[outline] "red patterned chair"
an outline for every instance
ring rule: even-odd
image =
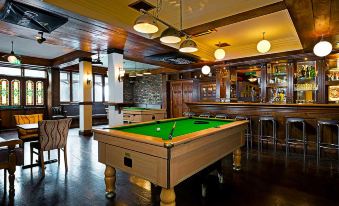
[[[68,170],[67,161],[67,141],[68,133],[72,119],[70,117],[65,119],[53,120],[44,120],[39,123],[39,142],[31,142],[30,147],[31,145],[31,165],[33,162],[33,154],[39,154],[39,158],[41,165],[42,171],[42,175],[45,176],[44,161],[44,156],[43,151],[50,151],[56,149],[58,150],[58,161],[60,165],[60,150],[63,150],[64,154],[64,159],[66,171]],[[33,149],[37,149],[39,151],[36,153]]]

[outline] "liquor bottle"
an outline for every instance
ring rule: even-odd
[[[306,78],[310,78],[310,70],[308,65],[306,68],[306,72],[305,76]]]

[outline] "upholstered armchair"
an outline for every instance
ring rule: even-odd
[[[15,120],[17,125],[24,124],[33,124],[43,120],[43,114],[34,114],[30,115],[14,115]],[[17,127],[18,135],[19,139],[20,139],[24,142],[35,140],[39,137],[38,136],[37,130],[33,129],[34,130],[26,130],[18,128]]]
[[[52,109],[52,119],[54,120],[58,119],[62,119],[67,118],[67,111],[64,111],[64,110],[63,106],[56,106],[58,107],[54,107],[50,108]]]
[[[16,148],[16,145],[18,145],[22,144],[22,141],[18,139],[10,140],[6,140],[2,138],[0,138],[0,169],[4,169],[4,183],[5,187],[6,187],[7,179],[7,170],[9,173],[9,192],[10,198],[14,197],[15,193],[14,184],[15,174],[17,164],[18,165],[23,165],[23,150],[20,148]],[[8,189],[6,188],[4,190],[5,191]]]
[[[44,151],[50,151],[56,149],[58,150],[58,161],[60,165],[60,150],[63,150],[64,154],[65,169],[68,170],[67,161],[67,149],[66,149],[68,133],[71,124],[72,118],[65,118],[67,119],[51,120],[44,120],[39,123],[39,142],[30,142],[31,150],[31,165],[33,162],[33,154],[38,154],[41,165],[42,171],[42,176],[45,176],[44,161]],[[35,152],[34,149],[38,150],[38,152]]]

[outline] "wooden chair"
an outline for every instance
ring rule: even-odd
[[[9,173],[9,192],[10,198],[14,197],[15,193],[14,184],[15,174],[17,164],[18,165],[23,165],[23,152],[22,148],[16,148],[16,145],[21,145],[22,141],[18,139],[8,140],[6,140],[2,138],[0,138],[0,169],[4,169],[4,183],[5,187],[7,182],[7,170]],[[4,191],[8,190],[6,188],[4,190]]]
[[[31,142],[30,147],[31,145],[31,165],[33,162],[33,154],[38,154],[41,165],[42,171],[42,175],[45,176],[44,160],[44,156],[43,152],[52,150],[57,149],[58,151],[58,162],[60,165],[60,150],[63,150],[64,154],[65,169],[68,171],[67,160],[67,142],[68,132],[71,124],[72,118],[65,118],[67,119],[53,120],[44,120],[39,123],[39,142]],[[34,149],[38,149],[38,152],[35,152]]]

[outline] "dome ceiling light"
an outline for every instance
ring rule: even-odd
[[[182,42],[180,46],[179,51],[185,53],[190,53],[198,51],[198,48],[196,43],[188,37],[187,39]]]
[[[268,40],[265,40],[265,32],[263,32],[263,38],[262,40],[258,42],[257,46],[257,50],[261,53],[263,53],[263,54],[268,52],[269,50],[270,52],[271,44]]]
[[[166,29],[162,32],[160,39],[161,42],[170,44],[179,43],[181,40],[181,33],[177,30],[173,28],[170,27]]]
[[[331,53],[332,49],[332,44],[330,42],[323,40],[323,35],[321,39],[315,46],[314,45],[313,51],[316,56],[322,57],[326,56]]]
[[[151,34],[156,33],[159,29],[156,22],[156,19],[152,16],[148,14],[143,14],[137,18],[133,27],[135,31],[146,34]]]

